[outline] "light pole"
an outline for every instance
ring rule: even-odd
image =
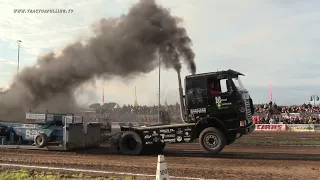
[[[18,46],[18,58],[17,71],[17,75],[19,71],[19,60],[20,48],[20,44],[22,41],[21,40],[17,40]]]
[[[159,78],[158,83],[159,83],[158,86],[159,86],[158,89],[158,123],[160,123],[160,68],[161,70],[160,65],[161,65],[160,56],[160,50],[159,52],[159,56],[158,54],[159,58],[158,56],[159,60],[158,58],[159,62],[159,67],[158,71],[159,75],[158,73]]]

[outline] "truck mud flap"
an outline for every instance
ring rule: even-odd
[[[162,153],[166,145],[165,143],[159,143],[155,144],[147,145],[146,144],[144,145],[143,152],[145,154],[155,154]]]

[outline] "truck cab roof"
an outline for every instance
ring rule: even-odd
[[[230,69],[227,70],[219,71],[212,72],[202,73],[191,75],[186,76],[185,78],[188,79],[198,77],[209,76],[213,77],[217,77],[219,79],[225,79],[229,77],[234,78],[238,77],[240,75],[244,76],[245,75],[237,71]]]

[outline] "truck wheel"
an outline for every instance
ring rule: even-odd
[[[43,148],[43,147],[47,146],[48,142],[48,138],[46,134],[42,133],[41,133],[37,135],[34,140],[35,145],[39,148]]]
[[[206,151],[213,154],[217,154],[218,153],[225,147],[226,143],[226,137],[224,133],[220,130],[214,127],[210,127],[205,129],[200,133],[199,140],[199,142],[202,148]]]
[[[119,149],[122,154],[129,155],[137,155],[141,153],[143,148],[143,146],[141,138],[136,132],[130,131],[125,131],[120,137],[119,145]]]

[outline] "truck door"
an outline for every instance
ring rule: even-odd
[[[229,108],[232,104],[232,99],[231,94],[232,88],[228,82],[228,80],[226,79],[208,78],[207,81],[207,91],[208,96],[207,98],[208,102],[208,106],[210,106],[211,111],[222,111]]]

